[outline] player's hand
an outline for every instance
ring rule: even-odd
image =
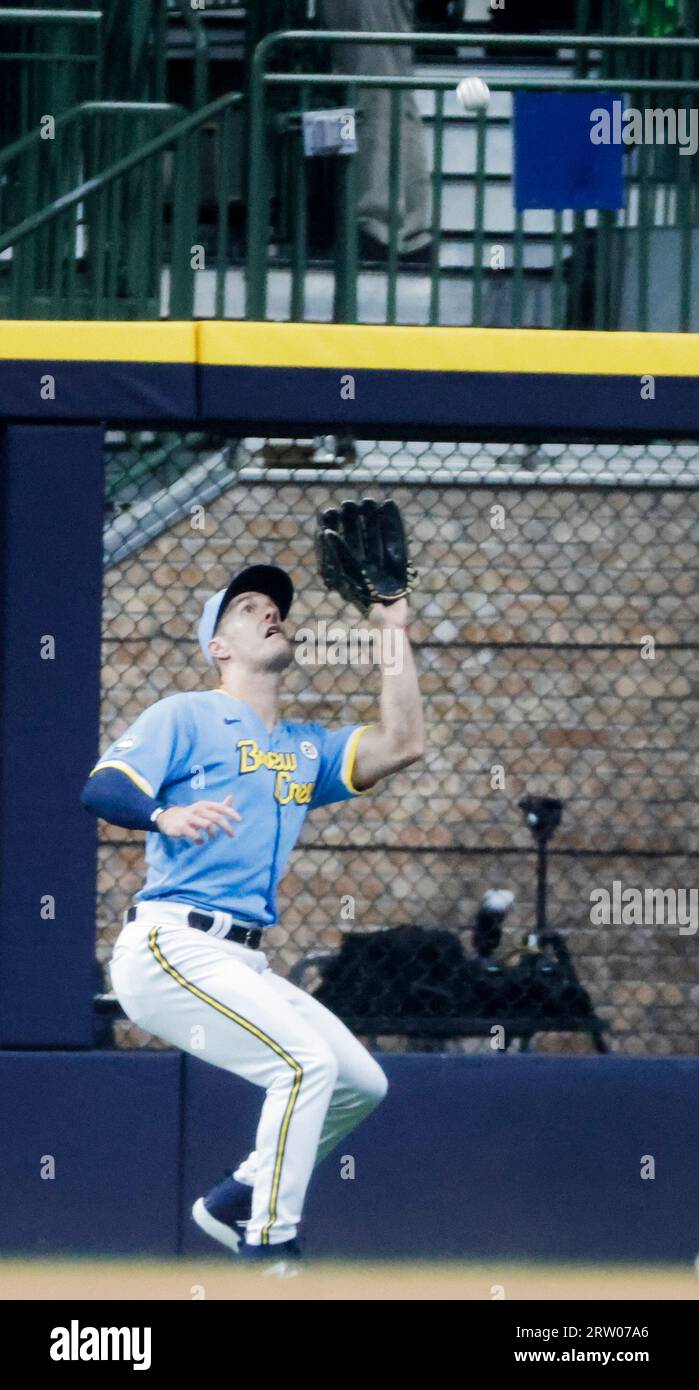
[[[240,821],[241,817],[232,805],[232,796],[228,795],[223,802],[200,801],[188,806],[172,806],[163,811],[157,820],[157,831],[173,838],[186,838],[199,845],[204,843],[207,834],[213,838],[218,831],[223,830],[231,839],[235,834],[230,820]]]

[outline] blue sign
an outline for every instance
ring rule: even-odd
[[[532,209],[618,209],[624,205],[623,162],[624,143],[616,140],[613,118],[613,93],[587,92],[519,92],[515,94],[514,117],[515,149],[515,207],[521,211]],[[607,130],[608,139],[601,141],[599,132]],[[602,111],[608,113],[609,120],[602,118]]]

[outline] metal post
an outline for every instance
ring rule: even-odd
[[[272,157],[267,140],[265,104],[265,62],[267,49],[266,40],[255,49],[250,80],[249,167],[246,271],[246,295],[245,318],[262,321],[266,315],[268,249],[270,218],[269,204],[268,161]]]
[[[356,155],[338,156],[337,178],[338,182],[338,202],[334,308],[334,321],[351,323],[357,320],[358,251],[357,236],[357,172]],[[345,104],[357,110],[358,92],[355,83],[348,83],[344,90]]]
[[[393,87],[390,92],[389,165],[389,222],[387,303],[386,322],[393,325],[396,321],[397,307],[398,236],[401,199],[401,130],[400,125],[402,92]]]
[[[435,114],[433,160],[431,179],[432,202],[430,288],[430,310],[429,321],[432,325],[440,323],[440,291],[441,287],[440,266],[440,255],[444,146],[444,106],[445,94],[442,89],[435,93]]]

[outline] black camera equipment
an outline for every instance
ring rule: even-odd
[[[537,886],[536,935],[540,938],[546,931],[547,855],[547,845],[561,822],[563,802],[556,798],[527,796],[518,803],[537,846]]]
[[[314,996],[339,1016],[356,1032],[372,1037],[387,1034],[421,1038],[423,1047],[436,1046],[441,1037],[485,1037],[502,1036],[497,1046],[505,1050],[513,1039],[520,1040],[520,1050],[526,1050],[535,1033],[577,1031],[589,1033],[598,1051],[606,1051],[602,1022],[596,1017],[589,996],[580,982],[563,936],[546,928],[547,846],[560,823],[563,803],[557,798],[529,796],[519,803],[537,846],[537,923],[525,934],[520,947],[498,958],[505,918],[515,901],[512,892],[502,889],[486,891],[471,925],[473,953],[466,954],[462,928],[428,927],[415,924],[344,934],[339,950],[314,952],[295,964],[288,977],[295,983],[308,988],[310,970],[316,975]]]
[[[519,992],[519,1008],[538,1012],[543,1025],[551,1029],[587,1028],[599,1053],[607,1051],[602,1023],[594,1012],[590,998],[580,981],[565,939],[558,933],[547,930],[548,844],[561,822],[563,803],[559,798],[527,796],[518,803],[537,847],[536,930],[524,936],[522,954],[511,975],[513,989]],[[526,1049],[528,1042],[523,1039],[521,1046]]]

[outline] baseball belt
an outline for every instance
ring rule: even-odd
[[[216,934],[218,939],[234,942],[253,950],[258,949],[262,938],[262,928],[248,928],[233,925],[223,936],[218,930]],[[208,933],[217,925],[217,919],[212,915],[191,909],[183,919],[189,927]],[[125,922],[130,923],[138,919],[138,906],[134,905],[128,909],[125,915]]]

